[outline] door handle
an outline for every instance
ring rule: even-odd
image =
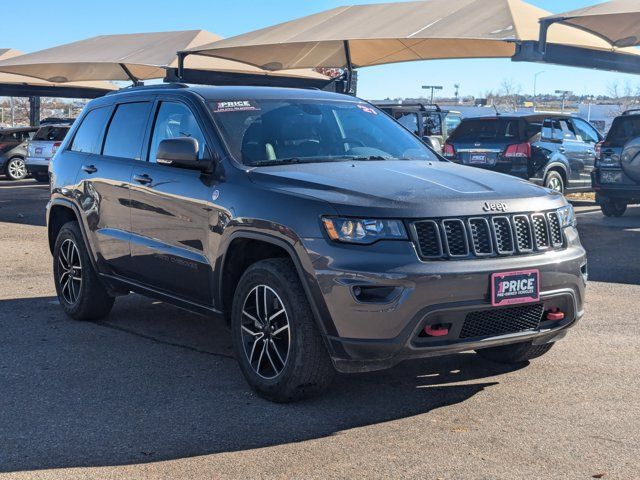
[[[141,184],[145,185],[149,184],[153,181],[151,177],[150,178],[147,174],[144,174],[140,175],[134,175],[133,180]]]
[[[566,151],[567,150],[563,147],[560,147],[559,150],[560,153],[565,153]]]
[[[92,174],[97,172],[99,170],[93,165],[83,165],[81,168],[83,171],[89,174]]]

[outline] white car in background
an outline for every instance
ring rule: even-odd
[[[27,157],[25,161],[27,170],[38,182],[45,183],[49,182],[48,166],[50,161],[66,136],[71,126],[70,124],[48,124],[40,127],[28,144],[27,149]]]

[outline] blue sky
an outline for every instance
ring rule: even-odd
[[[100,7],[88,0],[58,0],[53,9],[51,1],[31,0],[24,7],[12,2],[13,7],[4,9],[7,18],[20,19],[3,23],[1,48],[13,48],[27,52],[38,50],[100,34],[192,29],[205,29],[222,36],[227,37],[338,6],[353,3],[374,3],[378,0],[185,0],[178,1],[111,0],[100,2]],[[486,60],[482,59],[415,62],[361,69],[358,95],[367,98],[378,98],[422,95],[420,87],[424,83],[445,85],[444,95],[452,95],[454,83],[461,83],[461,95],[481,96],[489,90],[498,90],[503,79],[510,79],[525,92],[533,91],[533,77],[536,72],[545,71],[538,78],[538,93],[552,92],[559,89],[570,90],[580,94],[606,94],[610,83],[617,81],[621,84],[628,82],[635,87],[640,84],[640,77],[613,73],[535,64],[513,63],[508,60]],[[532,4],[555,13],[589,5],[601,0],[529,0]],[[12,14],[11,8],[19,10]]]

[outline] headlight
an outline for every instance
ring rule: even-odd
[[[365,244],[370,244],[380,240],[388,240],[407,239],[406,231],[402,222],[397,220],[361,219],[347,218],[325,217],[322,220],[328,235],[331,240],[348,243]]]
[[[573,207],[571,205],[567,205],[560,208],[557,211],[560,222],[561,227],[564,228],[571,226],[576,226],[577,221]]]

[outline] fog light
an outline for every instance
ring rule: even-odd
[[[424,328],[424,333],[429,336],[434,337],[441,337],[449,335],[450,324],[437,324],[435,325],[429,325]]]

